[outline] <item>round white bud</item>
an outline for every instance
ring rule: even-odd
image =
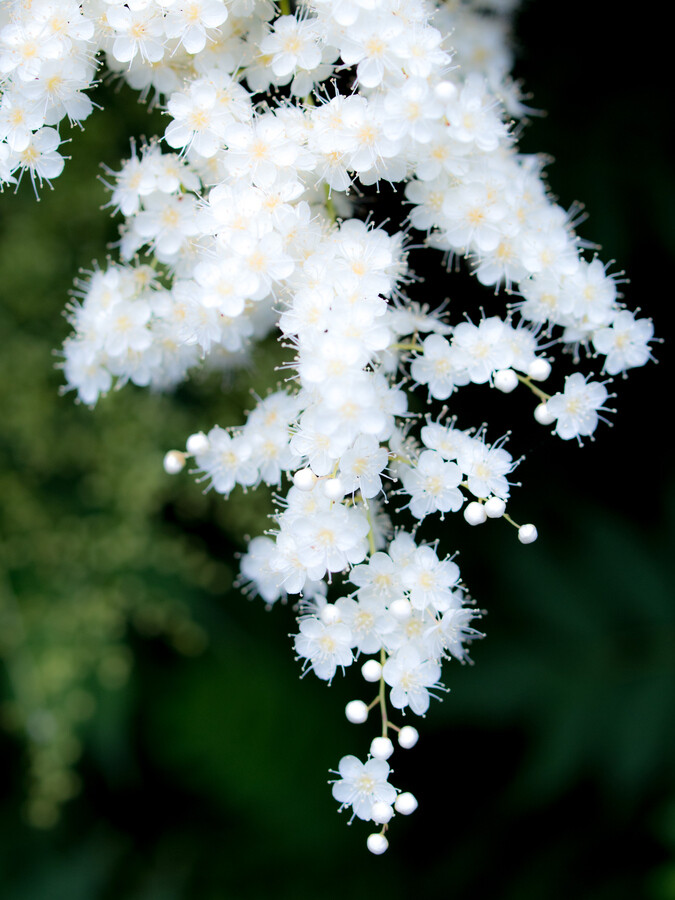
[[[381,855],[387,850],[388,846],[387,838],[382,833],[373,833],[367,837],[367,847],[369,851],[375,855]]]
[[[389,611],[398,622],[405,622],[412,614],[412,608],[410,602],[405,598],[398,598],[391,603],[389,607]]]
[[[463,515],[468,524],[473,526],[481,524],[485,522],[487,518],[487,514],[483,504],[476,501],[472,501],[465,507]]]
[[[167,474],[173,475],[179,473],[184,468],[185,462],[185,454],[176,450],[171,450],[164,455],[163,466]]]
[[[386,824],[390,821],[394,814],[392,807],[388,804],[382,801],[377,801],[373,803],[371,810],[371,820],[377,824]]]
[[[541,358],[536,358],[528,367],[527,373],[530,378],[536,381],[544,381],[549,377],[552,368],[548,360]]]
[[[340,612],[334,604],[330,603],[326,603],[321,609],[319,615],[322,622],[326,625],[331,625],[338,621],[340,617]]]
[[[485,504],[484,507],[487,517],[492,518],[499,518],[504,515],[506,508],[506,502],[501,498],[493,496],[488,499]]]
[[[534,418],[539,424],[546,425],[551,425],[556,418],[549,410],[546,403],[541,403],[534,409]]]
[[[368,714],[368,709],[366,704],[360,700],[352,700],[345,706],[345,714],[348,721],[354,724],[362,724],[367,720]]]
[[[511,369],[502,369],[495,372],[493,378],[493,383],[495,387],[502,392],[509,393],[516,389],[518,382],[518,377],[515,371]]]
[[[415,727],[407,725],[401,728],[398,735],[398,744],[404,749],[410,749],[415,746],[419,738],[419,733]]]
[[[323,490],[326,497],[333,501],[341,500],[344,496],[344,488],[342,482],[339,478],[330,478],[323,481]]]
[[[368,682],[376,682],[380,680],[382,673],[382,666],[380,662],[371,658],[363,664],[361,671],[363,678]]]
[[[446,102],[452,99],[457,92],[457,89],[453,83],[444,80],[437,84],[434,90],[437,98],[442,102]]]
[[[205,434],[201,432],[189,436],[186,443],[187,452],[191,455],[195,456],[207,452],[210,446],[209,440]]]
[[[409,815],[417,809],[418,803],[414,795],[409,792],[405,792],[398,795],[394,805],[397,812],[403,815]]]
[[[518,538],[521,543],[526,544],[534,543],[538,537],[538,533],[534,524],[529,523],[521,526],[518,530]]]
[[[386,760],[394,753],[394,746],[391,740],[387,737],[377,737],[372,740],[370,748],[370,753],[375,759]]]
[[[305,468],[295,472],[293,476],[293,482],[296,488],[301,491],[306,492],[311,492],[318,478],[310,468]]]

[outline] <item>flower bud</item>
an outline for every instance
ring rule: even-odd
[[[321,609],[319,615],[322,622],[326,625],[331,625],[338,621],[340,617],[340,613],[337,607],[331,603],[326,603]]]
[[[534,409],[534,418],[539,424],[546,425],[552,424],[556,418],[549,410],[546,403],[541,403]]]
[[[488,499],[485,504],[484,507],[487,517],[492,518],[499,518],[504,515],[506,508],[506,504],[504,500],[498,497],[493,496]]]
[[[398,795],[394,805],[397,812],[403,815],[409,815],[417,809],[418,803],[414,795],[409,792],[405,792]]]
[[[377,737],[372,740],[370,748],[370,753],[375,759],[386,760],[394,753],[394,747],[392,741],[387,737]]]
[[[435,87],[434,91],[438,99],[442,102],[446,102],[452,99],[458,91],[454,84],[448,81],[440,81]]]
[[[403,726],[398,735],[398,744],[404,749],[410,749],[415,746],[419,738],[419,734],[416,728],[412,726]]]
[[[386,824],[390,821],[394,814],[392,807],[388,804],[382,801],[377,801],[372,805],[371,814],[371,820],[377,824]]]
[[[293,478],[293,483],[298,490],[305,492],[311,491],[316,483],[317,477],[310,468],[304,468],[294,473]]]
[[[481,524],[485,522],[487,518],[487,514],[484,505],[478,502],[474,501],[469,503],[464,510],[464,517],[468,524],[473,526]]]
[[[344,488],[342,482],[339,478],[329,478],[323,482],[323,489],[324,493],[330,500],[335,501],[341,500],[344,496]]]
[[[521,525],[518,531],[518,538],[521,543],[528,544],[533,543],[538,538],[538,533],[536,528],[532,523]]]
[[[162,463],[167,474],[173,475],[179,473],[184,468],[185,462],[185,454],[176,450],[172,450],[167,452]]]
[[[352,700],[345,706],[345,714],[348,721],[354,724],[362,724],[367,720],[368,714],[368,709],[366,704],[360,700]]]
[[[186,443],[186,449],[189,454],[194,456],[206,452],[209,448],[210,444],[207,437],[204,433],[200,432],[189,436]]]
[[[518,382],[518,375],[511,369],[502,369],[494,373],[493,380],[494,387],[502,392],[509,393],[516,389]]]
[[[381,855],[387,850],[388,846],[387,838],[382,833],[373,833],[367,837],[367,847],[369,851],[375,855]]]
[[[362,667],[361,670],[363,678],[368,682],[376,682],[380,680],[382,672],[382,665],[377,660],[371,659],[365,662]]]
[[[399,598],[392,602],[389,607],[389,611],[398,622],[403,622],[410,618],[412,612],[412,608],[409,601],[405,598]]]
[[[530,365],[528,368],[527,373],[530,378],[536,381],[545,381],[549,376],[551,372],[551,365],[546,359],[540,358],[536,358]]]

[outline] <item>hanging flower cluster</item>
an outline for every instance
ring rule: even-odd
[[[189,457],[200,480],[222,495],[263,482],[277,490],[273,529],[251,541],[241,566],[245,582],[269,605],[289,598],[300,610],[294,648],[303,669],[328,682],[357,662],[375,698],[347,704],[347,719],[360,724],[377,707],[379,727],[365,762],[346,755],[339,763],[332,795],[356,817],[379,826],[366,842],[373,854],[385,852],[390,819],[413,812],[418,801],[389,784],[392,733],[401,749],[413,748],[419,735],[413,726],[392,723],[387,708],[421,717],[440,691],[443,659],[466,660],[480,614],[467,595],[458,567],[445,550],[417,538],[418,522],[460,511],[470,526],[501,518],[514,525],[523,545],[538,537],[534,524],[516,525],[507,511],[516,459],[471,419],[455,393],[472,382],[509,394],[521,384],[535,395],[534,418],[564,440],[591,436],[607,407],[607,382],[575,371],[551,396],[540,385],[552,376],[551,347],[589,351],[608,377],[648,361],[652,324],[622,307],[615,277],[597,257],[586,258],[569,214],[551,199],[542,176],[542,160],[518,153],[512,122],[525,111],[510,72],[509,21],[516,0],[312,0],[279,8],[267,0],[15,0],[0,7],[0,179],[10,184],[28,172],[35,185],[56,177],[63,167],[58,124],[86,119],[93,107],[86,93],[100,64],[162,107],[169,119],[164,136],[138,147],[110,178],[111,207],[123,217],[118,258],[78,283],[62,358],[66,383],[86,405],[127,381],[164,390],[179,384],[198,366],[233,368],[245,361],[252,343],[276,332],[288,352],[286,385],[261,398],[242,426],[206,428],[166,455],[166,471],[179,472]],[[466,260],[480,283],[511,298],[501,317],[471,310],[463,316],[433,299],[424,307],[410,299],[409,231],[429,247]],[[387,229],[358,214],[370,186],[399,185],[407,223]],[[410,414],[410,390],[430,406],[424,418]]]

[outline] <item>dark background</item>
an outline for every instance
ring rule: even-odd
[[[27,188],[2,196],[0,308],[3,430],[0,439],[0,507],[4,580],[0,589],[0,652],[3,656],[0,812],[0,896],[13,900],[166,900],[277,897],[453,896],[454,898],[675,899],[675,662],[675,593],[671,587],[675,502],[671,439],[673,245],[675,238],[665,23],[650,9],[621,18],[614,3],[530,0],[518,18],[519,73],[545,116],[533,117],[522,139],[523,150],[550,152],[549,183],[564,206],[583,200],[590,219],[579,230],[630,275],[625,302],[651,316],[664,343],[653,348],[657,361],[616,384],[618,414],[582,448],[555,440],[531,421],[528,400],[517,392],[500,427],[514,427],[511,450],[526,457],[511,507],[516,518],[537,522],[541,538],[522,548],[507,527],[446,522],[443,545],[463,548],[458,562],[475,598],[489,611],[472,666],[447,665],[443,678],[452,691],[421,723],[419,746],[394,758],[396,785],[415,791],[421,807],[413,817],[394,821],[388,854],[374,859],[364,848],[368,827],[338,815],[325,780],[344,753],[366,754],[369,734],[343,720],[342,706],[361,689],[356,672],[328,689],[310,676],[300,684],[288,634],[294,628],[291,610],[247,602],[232,585],[243,534],[261,531],[266,497],[234,495],[228,503],[201,494],[187,475],[171,481],[161,473],[161,454],[196,429],[240,421],[247,388],[206,379],[166,399],[127,387],[91,412],[60,396],[52,352],[69,330],[60,315],[75,272],[103,255],[115,226],[97,207],[106,196],[95,180],[101,159],[114,167],[127,152],[129,136],[163,130],[127,92],[104,91],[104,108],[73,141],[65,173],[37,204]],[[493,416],[485,392],[468,390],[461,426]],[[461,280],[433,285],[440,295],[472,289]],[[251,381],[262,391],[270,374],[263,368]],[[502,301],[481,297],[488,313]]]

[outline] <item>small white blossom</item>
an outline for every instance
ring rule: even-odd
[[[299,656],[304,658],[308,661],[317,677],[330,682],[334,676],[337,668],[351,665],[353,658],[351,647],[352,635],[350,629],[344,624],[340,622],[328,625],[313,617],[302,618],[300,625],[300,632],[295,639],[295,649]]]
[[[430,701],[429,689],[437,685],[441,672],[440,665],[434,660],[424,659],[416,648],[406,644],[393,656],[388,659],[383,668],[383,676],[386,683],[391,687],[390,698],[393,708],[403,709],[409,706],[416,715],[424,715],[428,709]]]
[[[564,441],[575,437],[591,436],[598,424],[598,410],[603,409],[603,405],[608,396],[607,391],[603,384],[595,382],[588,382],[580,372],[566,377],[564,391],[555,395],[545,403],[547,410],[556,420],[555,431]]]
[[[340,779],[333,782],[332,795],[341,804],[341,808],[351,806],[354,816],[363,820],[372,820],[372,808],[375,803],[393,804],[396,798],[396,789],[387,781],[390,771],[389,764],[383,759],[369,759],[365,764],[353,756],[345,756],[340,761],[338,771]]]

